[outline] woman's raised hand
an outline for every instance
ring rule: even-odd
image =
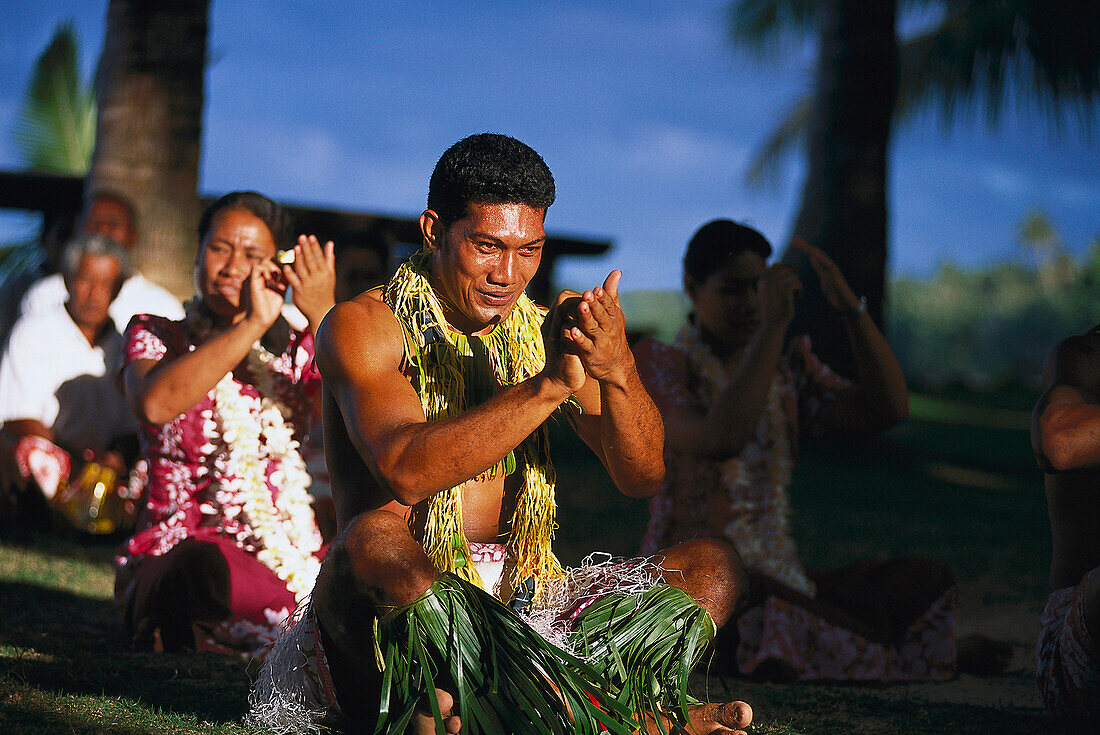
[[[819,279],[822,292],[827,302],[837,311],[843,313],[849,313],[859,308],[860,301],[848,284],[839,267],[820,249],[811,245],[800,237],[796,236],[791,240],[791,246],[807,255],[811,265]]]
[[[315,330],[334,303],[335,272],[334,244],[330,241],[322,248],[317,238],[312,235],[300,235],[294,249],[294,263],[282,265],[282,273],[292,290],[292,300],[295,305],[305,316]]]

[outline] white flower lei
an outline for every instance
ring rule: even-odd
[[[322,545],[307,490],[311,482],[291,427],[283,418],[289,408],[275,399],[272,364],[276,357],[256,342],[245,360],[260,398],[246,394],[230,372],[213,388],[215,409],[212,414],[204,413],[205,450],[214,452],[214,462],[223,480],[213,488],[217,506],[203,503],[202,512],[208,515],[222,515],[238,528],[234,533],[238,545],[247,550],[255,550],[257,559],[272,571],[300,601],[312,590],[321,564],[314,554]],[[196,302],[187,303],[188,323],[195,332],[204,332]],[[266,470],[270,463],[277,467],[268,479]]]
[[[796,545],[789,532],[789,497],[787,489],[791,481],[793,465],[783,404],[785,391],[778,375],[771,384],[762,416],[766,435],[762,459],[767,469],[767,500],[763,502],[746,501],[745,492],[754,481],[744,456],[748,450],[721,463],[720,480],[726,487],[732,510],[738,511],[725,529],[726,535],[736,546],[746,565],[812,597],[817,591],[798,559]],[[702,375],[712,398],[726,386],[728,379],[724,365],[699,337],[697,328],[687,325],[676,335],[675,345],[686,352]],[[768,512],[762,515],[760,511],[762,507]],[[764,524],[761,519],[773,522]]]

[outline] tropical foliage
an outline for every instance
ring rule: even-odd
[[[1088,124],[1097,112],[1100,95],[1100,10],[1091,2],[1024,0],[902,0],[899,8],[904,18],[916,18],[917,31],[899,41],[897,97],[894,108],[895,121],[904,122],[923,109],[938,109],[946,120],[971,102],[982,102],[992,123],[1013,104],[1031,102],[1060,127],[1073,122]],[[729,33],[735,44],[764,56],[774,52],[788,34],[805,41],[816,31],[823,5],[809,0],[733,0],[729,13]],[[795,100],[752,160],[747,176],[750,182],[761,183],[774,173],[783,156],[802,143],[811,120],[811,95]]]
[[[1068,335],[1081,333],[1100,321],[1100,238],[1094,239],[1083,256],[1072,258],[1051,222],[1042,213],[1031,213],[1020,226],[1020,244],[1026,255],[1018,261],[965,271],[953,265],[942,265],[931,280],[899,279],[893,282],[889,331],[892,346],[915,388],[938,389],[949,383],[963,383],[975,388],[995,387],[1015,382],[1034,387],[1038,386],[1043,363],[1054,344]]]
[[[75,31],[70,21],[58,26],[50,43],[37,60],[16,125],[15,134],[16,144],[27,167],[43,172],[83,176],[88,171],[95,141],[97,106],[94,90],[80,78],[78,45]]]

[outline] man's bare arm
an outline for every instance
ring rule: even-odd
[[[51,428],[46,426],[39,419],[15,419],[6,421],[1,430],[14,441],[24,436],[38,436],[46,439],[50,441],[54,441],[54,433]]]
[[[1046,387],[1032,414],[1032,444],[1041,468],[1047,473],[1100,469],[1100,408],[1096,399],[1096,389],[1100,375],[1100,352],[1095,337],[1079,336],[1066,339],[1053,350],[1044,372]]]
[[[469,479],[494,466],[544,422],[575,388],[548,370],[503,391],[481,405],[455,417],[427,422],[419,397],[401,370],[404,353],[404,332],[390,308],[368,295],[334,306],[318,330],[317,367],[340,408],[349,437],[369,467],[397,501],[410,506]]]
[[[664,426],[659,412],[640,380],[625,335],[625,323],[617,291],[621,273],[613,270],[602,287],[585,292],[573,306],[573,318],[563,323],[552,323],[547,340],[548,361],[558,349],[577,357],[590,379],[576,395],[585,414],[574,417],[574,423],[580,436],[598,455],[621,492],[630,497],[650,497],[658,491],[665,474],[663,459]]]

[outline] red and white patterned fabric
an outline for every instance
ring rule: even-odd
[[[1100,661],[1095,657],[1096,646],[1094,637],[1085,625],[1082,590],[1085,581],[1100,572],[1098,567],[1089,572],[1078,586],[1059,589],[1051,594],[1040,620],[1042,626],[1037,645],[1037,676],[1040,690],[1047,708],[1054,716],[1067,721],[1089,720],[1095,726],[1100,724]]]
[[[846,568],[814,577],[803,568],[789,525],[789,484],[801,437],[821,432],[821,415],[849,382],[830,371],[812,352],[808,337],[795,339],[776,372],[757,430],[738,456],[716,459],[665,450],[666,481],[650,503],[650,523],[641,548],[646,555],[694,538],[725,538],[736,547],[748,571],[768,581],[771,592],[736,619],[736,666],[742,674],[754,674],[766,662],[777,665],[782,675],[809,681],[945,680],[955,676],[955,606],[957,593],[949,569],[929,559],[910,559]],[[643,382],[663,415],[686,407],[704,414],[728,379],[722,366],[689,325],[679,334],[673,347],[645,339],[633,348]],[[852,615],[861,610],[874,610],[879,624],[871,630]],[[819,594],[820,579],[844,580]]]
[[[736,545],[747,568],[771,576],[791,587],[812,595],[813,587],[801,564],[789,526],[789,498],[787,486],[802,434],[816,432],[821,413],[848,382],[836,375],[811,352],[809,338],[796,339],[776,372],[766,409],[752,437],[737,457],[714,459],[665,451],[666,479],[657,495],[650,500],[650,522],[640,550],[647,555],[693,538],[727,538]],[[684,407],[704,412],[724,386],[721,367],[713,365],[714,358],[687,329],[672,346],[645,339],[634,347],[640,377],[663,415]]]
[[[52,500],[63,480],[67,482],[71,469],[71,457],[66,451],[43,437],[32,435],[26,435],[19,438],[14,450],[14,454],[20,475],[26,479],[33,479],[46,497]]]
[[[261,549],[244,513],[240,512],[243,502],[233,496],[231,477],[224,476],[226,443],[210,430],[219,425],[213,389],[194,406],[162,426],[140,421],[139,436],[148,474],[147,500],[135,533],[116,560],[116,593],[122,605],[143,559],[163,555],[186,538],[223,543],[228,540],[254,558]],[[313,339],[309,333],[293,332],[287,349],[270,363],[273,398],[288,409],[285,419],[293,428],[294,438],[299,442],[311,426],[313,394],[320,389],[320,378],[313,366]],[[185,321],[173,321],[153,315],[136,315],[126,332],[123,368],[135,360],[156,360],[184,354],[195,348],[195,339],[189,332]],[[247,368],[239,367],[232,377],[243,396],[260,397]],[[287,614],[282,610],[269,610],[253,617],[273,634]],[[278,495],[279,462],[268,458],[265,474],[273,502]],[[256,632],[241,630],[243,638],[256,639]]]

